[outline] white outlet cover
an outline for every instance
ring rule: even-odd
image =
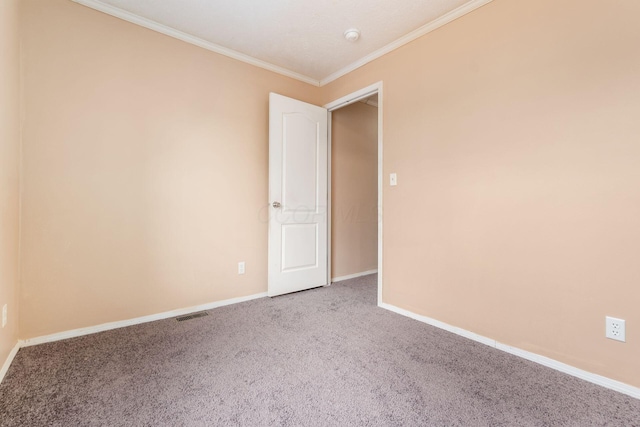
[[[625,320],[608,316],[606,316],[606,337],[617,341],[626,342],[626,327]]]
[[[238,265],[238,274],[245,274],[245,262],[239,262]]]

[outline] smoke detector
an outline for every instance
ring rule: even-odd
[[[351,42],[354,42],[358,40],[360,36],[360,31],[357,29],[353,28],[345,31],[344,34],[345,39]]]

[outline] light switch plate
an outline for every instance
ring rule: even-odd
[[[395,173],[391,173],[390,176],[390,186],[396,186],[397,184],[397,174]]]

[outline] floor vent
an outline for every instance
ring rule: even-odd
[[[182,321],[189,320],[196,318],[207,316],[209,314],[206,312],[198,312],[200,313],[196,313],[184,316],[178,317],[176,317],[177,322],[178,321]]]

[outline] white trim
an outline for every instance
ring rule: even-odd
[[[323,86],[408,43],[445,25],[450,22],[475,10],[489,3],[494,0],[473,0],[424,25],[389,44],[373,52],[320,80],[313,78],[304,75],[219,45],[199,38],[111,5],[106,4],[99,0],[71,0],[77,3],[93,9],[149,29],[237,60],[319,87]]]
[[[8,355],[7,358],[4,363],[0,369],[0,383],[1,383],[11,364],[21,346],[20,342],[18,341]]]
[[[119,328],[165,319],[187,314],[216,308],[261,298],[266,297],[267,292],[208,303],[196,306],[189,307],[126,320],[106,323],[90,327],[76,329],[48,335],[22,340],[20,342],[20,347],[25,347],[72,338]]]
[[[378,184],[378,207],[377,211],[378,233],[377,239],[378,243],[378,278],[377,301],[382,304],[383,278],[383,222],[383,196],[384,184],[383,129],[383,82],[381,81],[375,84],[379,87],[377,88],[378,100]]]
[[[497,341],[469,331],[445,323],[426,316],[420,315],[404,309],[385,303],[378,303],[379,307],[447,331],[470,339],[511,354],[553,369],[604,387],[624,394],[640,400],[640,388],[574,367],[547,357],[501,343]]]
[[[331,278],[332,270],[332,191],[332,116],[332,112],[327,110],[327,187],[327,249],[326,253],[327,257],[327,282],[326,286],[330,286],[334,280]]]
[[[266,292],[247,296],[228,299],[204,304],[155,314],[126,320],[106,323],[90,327],[76,329],[62,332],[18,341],[12,350],[9,354],[0,371],[0,383],[1,383],[19,349],[23,347],[27,347],[82,336],[114,329],[175,317],[182,315],[216,308],[262,298],[267,296]]]
[[[391,43],[373,52],[362,58],[339,70],[320,80],[319,85],[321,87],[337,79],[398,48],[459,18],[489,3],[494,0],[472,0],[436,19],[411,32]]]
[[[382,81],[380,81],[342,97],[323,106],[330,112],[334,111],[340,108],[345,107],[368,97],[381,91],[382,87]],[[379,99],[378,103],[381,104],[380,99]]]
[[[331,279],[332,284],[333,283],[351,279],[368,275],[377,273],[379,271],[376,269],[372,269],[374,270],[370,270],[352,274],[343,276],[335,277]]]
[[[319,81],[301,74],[236,51],[207,41],[175,29],[124,10],[104,3],[99,0],[71,0],[77,3],[118,18],[163,34],[217,53],[240,61],[261,68],[307,83],[314,86],[319,86]]]
[[[378,234],[377,238],[378,244],[378,266],[377,270],[371,270],[364,274],[372,274],[374,271],[378,273],[377,288],[377,298],[378,304],[382,304],[382,294],[383,280],[382,276],[383,260],[383,184],[384,180],[383,173],[383,82],[379,81],[371,85],[351,93],[323,106],[329,111],[328,120],[329,130],[331,127],[331,112],[359,101],[374,94],[378,93]],[[348,276],[333,278],[332,282],[346,280]],[[331,248],[329,245],[327,253],[331,254]],[[329,192],[331,187],[329,182]]]

